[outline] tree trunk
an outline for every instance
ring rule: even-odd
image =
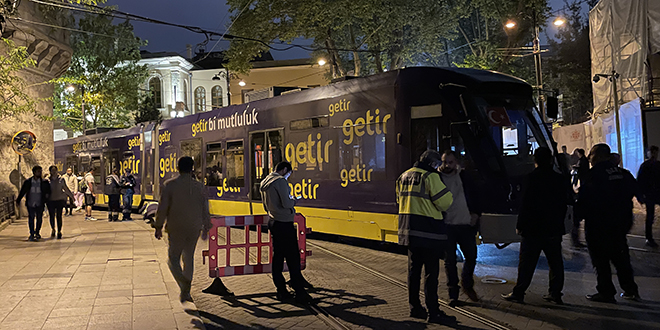
[[[357,51],[357,47],[354,35],[353,27],[351,24],[349,27],[349,37],[350,37],[353,50],[354,68],[354,76],[360,76],[361,72],[361,60]]]
[[[336,73],[338,73],[338,77],[342,77],[346,75],[345,68],[344,70],[343,65],[341,59],[337,50],[336,51],[336,46],[334,41],[331,37],[330,31],[328,31],[328,36],[326,39],[326,45],[332,61],[336,69]]]
[[[376,70],[379,74],[383,72],[383,66],[381,58],[381,47],[379,38],[376,34],[374,37],[375,41],[375,51],[373,51],[374,63]]]
[[[397,41],[393,43],[393,47],[392,45],[388,52],[390,60],[390,65],[389,69],[392,70],[399,69],[402,65],[403,60],[401,56],[403,39],[403,32],[400,30],[395,30],[394,33],[393,39]]]
[[[460,22],[459,21],[458,28],[459,30],[462,34],[465,39],[467,44],[468,44],[473,54],[473,55],[477,55],[477,54],[474,48],[471,44],[470,39],[469,41],[468,37],[463,29],[460,24]]]

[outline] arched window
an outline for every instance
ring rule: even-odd
[[[215,109],[222,107],[223,103],[223,97],[222,88],[217,85],[212,88],[212,108]]]
[[[185,108],[188,109],[188,105],[189,106],[187,102],[188,101],[187,94],[188,90],[187,81],[185,80],[183,80],[183,100]]]
[[[196,113],[205,111],[206,99],[205,88],[200,86],[195,89],[195,111]]]
[[[156,108],[162,108],[162,101],[161,82],[159,78],[158,77],[154,77],[149,80],[149,90],[151,91],[154,104]]]

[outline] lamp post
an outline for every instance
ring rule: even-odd
[[[225,78],[226,81],[227,97],[228,106],[231,105],[230,83],[230,75],[227,69],[226,71],[221,71],[212,78],[213,81],[217,81],[221,80],[221,77]]]
[[[541,50],[539,34],[540,28],[538,21],[537,13],[532,15],[532,19],[534,28],[533,53],[534,58],[535,70],[536,85],[539,108],[544,125],[547,121],[547,116],[545,108],[543,90],[543,83],[541,61]],[[552,24],[559,27],[565,24],[565,20],[561,17],[557,17]],[[514,29],[518,24],[512,20],[508,20],[505,24],[506,29]]]
[[[617,80],[620,75],[614,70],[609,74],[598,74],[594,75],[593,80],[594,83],[598,83],[601,77],[607,79],[612,82],[613,96],[615,120],[617,139],[617,150],[620,154],[623,161],[623,149],[621,135],[620,125],[619,102],[617,86]]]
[[[85,106],[85,99],[84,101],[85,93],[85,86],[83,85],[79,85],[81,92],[81,100],[82,124],[82,134],[85,135],[86,127]],[[76,88],[76,85],[72,84],[71,84],[66,87],[67,92],[74,92]]]

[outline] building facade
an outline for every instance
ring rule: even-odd
[[[151,91],[154,101],[155,106],[160,110],[164,118],[182,117],[194,113],[191,96],[192,92],[191,80],[193,79],[191,71],[193,64],[188,60],[176,53],[166,52],[153,53],[142,51],[141,54],[142,59],[137,63],[140,65],[147,65],[149,69],[149,74],[142,87],[142,91]]]

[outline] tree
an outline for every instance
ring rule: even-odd
[[[443,36],[448,36],[456,21],[454,1],[444,0],[429,1],[425,0],[265,0],[227,0],[231,11],[235,12],[232,17],[231,34],[254,39],[249,41],[241,38],[232,39],[227,55],[229,60],[228,69],[244,73],[250,72],[250,61],[269,48],[268,43],[283,42],[275,48],[285,48],[287,44],[300,37],[313,40],[312,48],[320,50],[315,55],[327,57],[334,77],[343,76],[351,69],[355,75],[363,75],[415,64],[415,56],[420,53],[434,53],[443,49]]]
[[[162,113],[156,108],[153,97],[150,93],[148,94],[144,94],[140,101],[140,103],[134,115],[134,120],[136,124],[146,122],[154,121],[159,123],[163,121]]]
[[[82,101],[84,96],[86,118],[92,124],[87,127],[126,127],[132,125],[133,113],[138,107],[139,87],[149,73],[147,67],[136,63],[140,60],[139,48],[147,43],[134,36],[132,26],[128,20],[116,25],[112,23],[112,17],[104,15],[87,13],[76,22],[78,29],[93,33],[75,33],[70,36],[73,53],[71,65],[59,82],[55,89],[55,113],[66,125],[75,129],[82,129]],[[84,88],[84,94],[81,90],[71,93],[64,92],[69,83],[75,83]]]
[[[26,90],[28,87],[25,82],[17,73],[24,69],[35,66],[36,61],[30,58],[28,53],[26,47],[17,47],[13,41],[7,39],[1,38],[2,45],[0,48],[0,120],[11,118],[21,122],[29,115],[35,116],[41,119],[46,119],[48,118],[38,113],[36,105],[37,100],[27,94]]]
[[[546,81],[554,87],[558,88],[563,97],[563,122],[568,125],[583,122],[589,119],[589,112],[593,110],[591,76],[591,64],[588,19],[581,14],[581,2],[575,1],[566,4],[568,12],[567,22],[555,36],[558,40],[549,39],[552,57],[548,59],[546,68],[548,72]],[[587,3],[592,8],[596,2],[592,0]]]

